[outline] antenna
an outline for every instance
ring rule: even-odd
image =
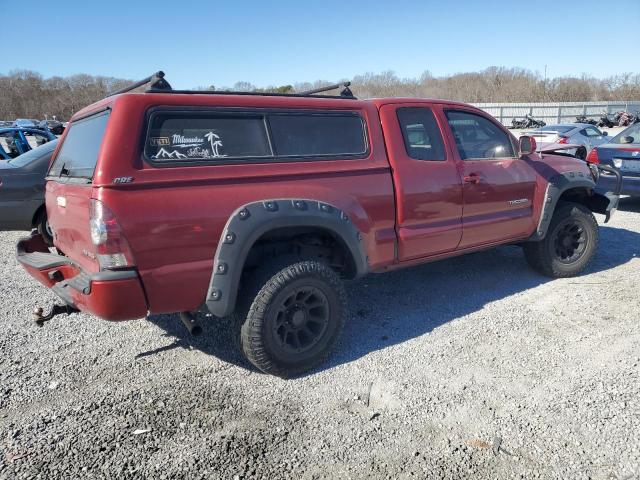
[[[306,96],[329,91],[344,87],[340,94],[341,97],[346,97],[355,98],[352,92],[349,88],[351,82],[343,82],[345,83],[340,83],[314,89],[305,91],[299,93],[299,95]]]
[[[170,85],[164,78],[165,75],[163,71],[158,71],[150,76],[121,89],[115,91],[108,94],[105,98],[123,93],[128,92],[148,83],[150,83],[150,88],[160,90],[172,90]]]

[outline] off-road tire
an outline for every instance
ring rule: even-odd
[[[533,269],[542,274],[554,278],[561,278],[578,276],[589,264],[598,248],[598,224],[591,211],[583,205],[571,202],[562,202],[557,207],[552,218],[545,238],[541,241],[524,243],[523,248],[526,260]],[[563,258],[562,254],[574,251],[574,255]],[[568,245],[562,244],[568,236]]]
[[[48,224],[48,220],[47,218],[46,211],[42,210],[38,215],[36,219],[35,228],[36,226],[37,231],[42,237],[45,242],[48,246],[53,246],[53,239],[50,228]]]
[[[343,284],[339,277],[328,265],[316,260],[303,260],[288,258],[281,258],[259,268],[251,275],[241,293],[235,317],[239,327],[239,341],[242,351],[249,362],[263,372],[285,378],[293,377],[314,368],[325,361],[330,354],[343,328],[347,312],[347,302]],[[314,291],[322,305],[303,313],[306,319],[314,309],[326,313],[326,322],[316,340],[300,353],[290,351],[293,347],[278,337],[284,328],[282,319],[287,317],[289,311],[284,302],[289,301],[292,295],[296,294],[295,308],[305,309],[304,302],[298,307],[297,298],[298,292]],[[302,336],[297,341],[299,347]]]

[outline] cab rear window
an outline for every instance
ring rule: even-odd
[[[109,116],[110,110],[102,112],[71,123],[63,143],[49,171],[49,176],[58,177],[85,178],[92,179]]]
[[[356,112],[190,112],[163,111],[151,113],[144,151],[146,159],[153,164],[168,165],[196,163],[230,163],[246,161],[264,162],[298,158],[303,159],[322,157],[340,158],[366,155],[368,149],[363,120]]]

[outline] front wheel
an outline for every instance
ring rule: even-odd
[[[542,241],[525,243],[523,247],[526,259],[533,269],[544,275],[554,278],[572,277],[581,273],[588,265],[596,252],[598,244],[598,226],[596,220],[591,211],[581,204],[566,202],[558,205],[554,213],[545,237]]]
[[[283,377],[291,377],[311,369],[324,361],[332,350],[344,326],[347,308],[345,291],[338,275],[326,264],[313,260],[305,260],[284,265],[276,263],[262,268],[253,275],[258,291],[241,326],[240,341],[243,352],[248,360],[263,372]]]

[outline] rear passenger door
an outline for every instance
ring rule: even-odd
[[[533,202],[536,186],[536,173],[528,162],[516,156],[516,147],[507,133],[494,121],[475,111],[455,108],[443,110],[444,116],[449,126],[450,143],[455,146],[461,179],[464,205],[462,221],[463,231],[460,249],[501,242],[508,239],[522,238],[534,231]]]
[[[380,108],[381,120],[386,140],[396,194],[396,232],[398,240],[398,259],[404,261],[445,253],[456,249],[462,234],[462,202],[461,181],[456,169],[456,164],[443,139],[441,126],[433,109],[423,103],[410,104],[387,104]]]

